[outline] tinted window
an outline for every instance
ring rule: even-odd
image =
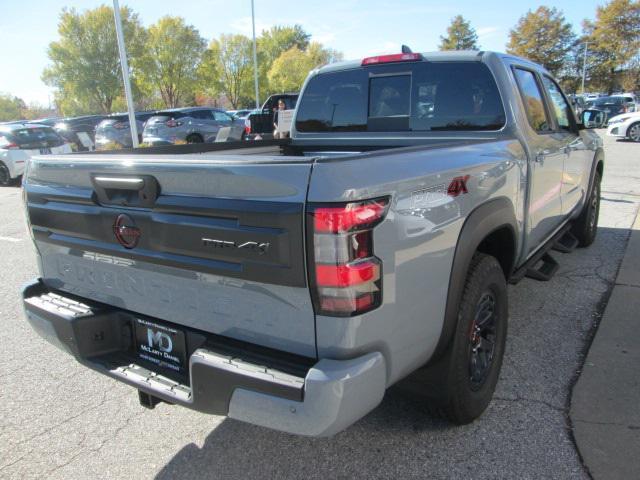
[[[31,146],[39,146],[45,143],[49,145],[59,145],[63,143],[62,139],[51,127],[42,127],[38,128],[29,128],[14,130],[9,133],[1,133],[10,143],[14,143],[23,148]]]
[[[544,106],[543,96],[533,73],[529,71],[520,69],[515,69],[515,73],[518,85],[522,96],[529,122],[533,129],[537,131],[549,131],[550,129]]]
[[[621,97],[604,97],[597,99],[594,103],[594,105],[600,106],[601,105],[619,105],[624,103],[624,99]]]
[[[212,120],[212,112],[209,110],[196,110],[189,112],[187,115],[193,118],[200,119]]]
[[[408,64],[382,65],[319,75],[310,80],[300,101],[296,121],[297,131],[304,132],[349,131],[426,131],[449,130],[498,130],[504,125],[505,115],[495,81],[486,65],[476,62],[421,62]]]
[[[217,111],[213,111],[213,115],[215,120],[221,122],[229,122],[233,119],[230,116],[223,112]]]
[[[559,88],[552,79],[546,76],[542,76],[544,87],[548,94],[551,100],[553,108],[553,113],[555,114],[556,120],[560,129],[567,130],[571,130],[570,121],[570,108],[568,104],[565,100]]]

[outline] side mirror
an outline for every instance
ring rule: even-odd
[[[582,112],[582,122],[585,128],[601,128],[604,126],[606,119],[605,112],[598,110],[587,109]]]

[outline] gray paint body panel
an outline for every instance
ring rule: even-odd
[[[36,246],[41,256],[41,273],[45,283],[51,287],[136,312],[217,334],[309,357],[315,357],[315,320],[308,288],[304,286],[303,212],[311,166],[309,159],[284,160],[278,157],[276,163],[244,164],[240,155],[238,162],[210,162],[197,155],[192,159],[174,158],[96,157],[42,157],[31,162],[25,186],[26,192],[44,192],[51,197],[58,190],[64,202],[51,201],[53,210],[93,208],[100,211],[111,210],[114,220],[119,213],[136,212],[126,208],[96,206],[86,192],[93,188],[90,175],[151,175],[155,177],[165,198],[179,199],[188,196],[249,200],[299,205],[298,233],[290,236],[293,243],[283,255],[299,255],[303,286],[290,286],[255,281],[240,272],[230,276],[187,266],[183,268],[136,259],[119,246],[111,234],[103,240],[116,251],[91,249],[91,243],[81,243],[76,246],[56,242],[56,234],[69,238],[90,239],[89,223],[59,221],[52,226],[48,223],[44,236],[38,232]],[[162,242],[158,240],[149,250],[162,255]],[[242,268],[240,255],[250,255],[244,252],[237,252],[238,265]],[[212,251],[210,258],[214,259],[222,253]],[[42,204],[33,206],[42,215]],[[182,215],[184,221],[198,217]],[[102,231],[109,232],[110,222]],[[229,232],[239,232],[232,225]],[[260,261],[256,254],[252,260]],[[177,223],[181,215],[175,215]]]

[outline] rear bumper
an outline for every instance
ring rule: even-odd
[[[376,351],[351,360],[322,359],[312,366],[280,370],[277,363],[262,355],[258,364],[255,357],[235,347],[229,348],[203,340],[189,356],[188,380],[169,378],[137,364],[133,349],[132,320],[137,317],[130,312],[87,301],[75,299],[60,293],[52,292],[39,280],[23,288],[23,302],[28,321],[42,337],[72,355],[82,364],[167,402],[210,414],[225,415],[235,419],[294,434],[309,436],[330,436],[346,428],[377,406],[382,399],[386,386],[386,370],[383,356]]]

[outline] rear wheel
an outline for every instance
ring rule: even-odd
[[[600,204],[600,193],[601,189],[600,185],[601,181],[600,173],[596,171],[591,191],[580,215],[575,221],[572,230],[573,235],[577,238],[579,247],[587,247],[591,245],[596,238]]]
[[[633,123],[628,129],[627,132],[627,136],[631,141],[636,142],[640,142],[640,122],[635,122],[637,123]]]
[[[187,143],[203,143],[203,138],[201,135],[197,134],[190,134],[186,139]]]
[[[440,367],[447,370],[441,373],[443,397],[431,400],[431,404],[436,413],[459,425],[470,423],[481,415],[490,403],[499,377],[506,341],[508,314],[508,306],[506,282],[502,268],[494,257],[477,252],[473,258],[467,276],[462,299],[458,312],[458,324],[450,346]]]
[[[7,186],[11,184],[11,180],[10,173],[7,166],[2,162],[0,162],[0,186]]]

